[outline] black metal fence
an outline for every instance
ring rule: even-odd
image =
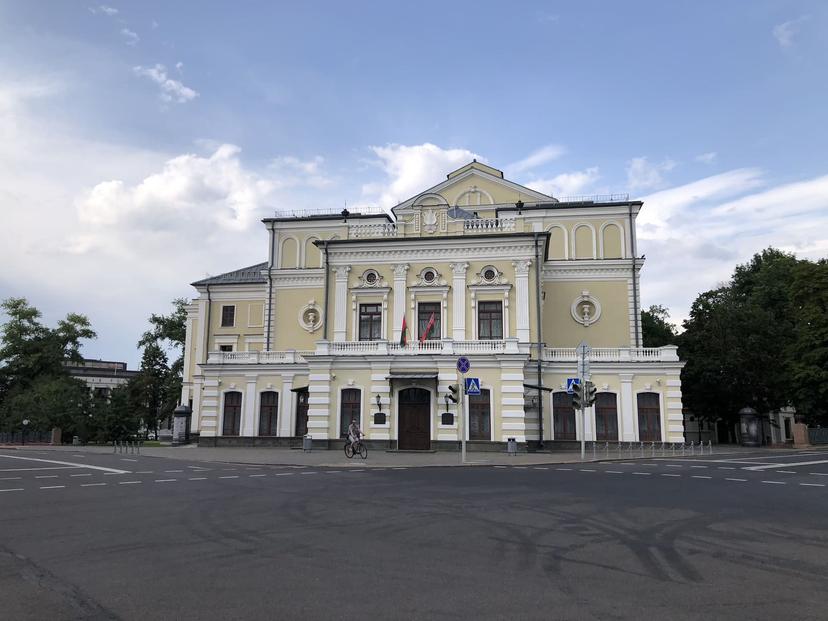
[[[29,431],[25,431],[25,443],[51,443],[51,432]],[[20,431],[14,432],[0,432],[0,444],[24,444],[24,433]]]
[[[811,444],[828,444],[828,428],[808,428],[809,440]]]

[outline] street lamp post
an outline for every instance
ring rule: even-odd
[[[29,419],[25,418],[22,422],[23,427],[22,434],[22,445],[25,445],[25,436],[27,427],[29,424]]]

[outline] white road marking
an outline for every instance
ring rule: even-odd
[[[499,465],[495,465],[494,468],[502,469],[507,468],[507,466]]]
[[[584,472],[595,472],[595,470],[593,469],[579,469],[579,471]]]
[[[137,462],[138,461],[137,459],[121,458],[121,461],[133,462]]]
[[[90,477],[93,475],[90,473],[84,473],[82,474],[74,474],[68,475],[71,477]]]
[[[713,477],[709,476],[697,475],[692,475],[691,478],[702,479],[710,479]]]
[[[0,492],[7,492],[24,491],[24,488],[10,488],[6,489],[0,489]]]
[[[18,480],[22,479],[22,477],[2,477],[0,480]]]
[[[634,472],[631,474],[636,475],[650,475],[653,473],[647,472]]]
[[[796,471],[784,470],[778,470],[774,472],[780,473],[791,474],[796,474]]]
[[[195,466],[189,465],[186,467],[195,470],[205,470],[203,471],[211,470],[210,468],[206,468],[199,466]]]
[[[160,479],[158,480],[153,481],[155,482],[173,482],[178,480],[176,479]]]
[[[87,484],[81,484],[81,487],[98,486],[104,486],[108,484],[106,483],[89,483]]]
[[[65,485],[60,485],[56,486],[41,486],[40,489],[60,489],[65,488]]]
[[[623,472],[621,471],[607,470],[606,473],[613,474],[623,474]]]
[[[312,475],[316,474],[316,472],[302,472],[301,475]]]
[[[247,476],[250,477],[264,477],[268,475],[264,474],[251,474]]]
[[[237,475],[230,475],[228,476],[220,476],[217,478],[222,479],[236,479],[240,477]]]
[[[154,473],[154,471],[135,471],[135,474],[149,474]],[[71,475],[74,476],[76,475]]]
[[[184,471],[182,470],[165,470],[162,472],[167,473],[180,473]]]
[[[391,469],[396,470],[404,470],[408,468],[406,467],[394,467]]]
[[[290,472],[288,473],[278,473],[274,476],[288,476],[293,475],[296,473]]]
[[[125,481],[119,482],[119,485],[140,484],[143,483],[141,482],[143,481],[137,480],[134,481]]]
[[[117,475],[131,473],[127,471],[123,471],[121,472],[106,472],[105,471],[104,476],[113,476]]]
[[[726,467],[728,466],[723,467],[721,466],[717,468],[721,470],[734,470],[737,468],[733,467]]]
[[[746,482],[747,480],[748,479],[738,478],[726,478],[725,480],[729,481],[740,482]]]
[[[188,480],[193,481],[207,480],[207,477],[191,477],[193,478],[188,478]]]
[[[339,470],[335,471],[327,471],[328,474],[340,473],[342,471],[338,471]]]
[[[684,466],[679,464],[665,464],[666,467],[681,468],[685,467]]]
[[[46,463],[57,464],[62,466],[66,466],[87,469],[101,470],[101,471],[120,474],[128,473],[129,471],[86,464],[81,464],[70,462],[26,457],[1,454],[0,457],[11,459],[16,459]]]
[[[349,471],[351,472],[364,472],[364,470],[362,469],[356,469],[354,470]]]
[[[804,486],[810,486],[821,487],[825,487],[825,484],[804,483],[799,483],[799,485]]]
[[[73,454],[72,457],[79,458],[85,458],[85,455],[75,454]]]
[[[571,471],[574,469],[570,468],[556,468],[556,470],[561,471]]]
[[[821,476],[828,476],[828,473],[823,473],[811,472],[810,475]]]
[[[708,466],[700,465],[692,465],[691,468],[700,468],[704,469],[708,468]]]
[[[782,484],[782,485],[786,484],[785,482],[777,481],[763,480],[762,483],[769,484]]]
[[[40,475],[34,477],[35,479],[54,478],[58,478],[58,475]]]
[[[668,477],[680,477],[683,475],[678,474],[666,473],[662,473],[661,476]]]
[[[71,469],[76,468],[73,466],[59,466],[57,467],[43,467],[21,468],[8,468],[0,469],[0,472],[22,472],[48,470]]]
[[[775,464],[756,466],[752,466],[745,468],[745,470],[758,471],[776,468],[784,468],[801,466],[823,464],[828,463],[828,460],[815,460],[817,461],[799,462],[795,462],[780,464]]]
[[[533,469],[538,470],[547,470],[550,468],[546,467],[536,467]]]

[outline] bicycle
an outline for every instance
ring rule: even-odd
[[[354,442],[347,441],[344,447],[345,454],[349,459],[354,457],[355,455],[359,455],[363,459],[367,459],[368,450],[362,440],[358,440]]]

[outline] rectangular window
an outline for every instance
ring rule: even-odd
[[[221,327],[234,327],[235,323],[235,306],[230,305],[228,306],[222,306],[221,323]]]
[[[427,333],[425,340],[441,340],[441,306],[439,302],[430,303],[418,303],[418,338],[422,339],[423,335]],[[432,315],[434,319],[433,324],[431,321]]]
[[[219,345],[219,351],[222,352],[232,352],[233,350],[233,346],[231,345]]]
[[[379,340],[383,337],[381,333],[382,317],[381,304],[378,303],[374,304],[359,304],[359,341],[367,341]]]
[[[503,316],[502,303],[498,301],[482,301],[478,303],[478,339],[503,339]]]

